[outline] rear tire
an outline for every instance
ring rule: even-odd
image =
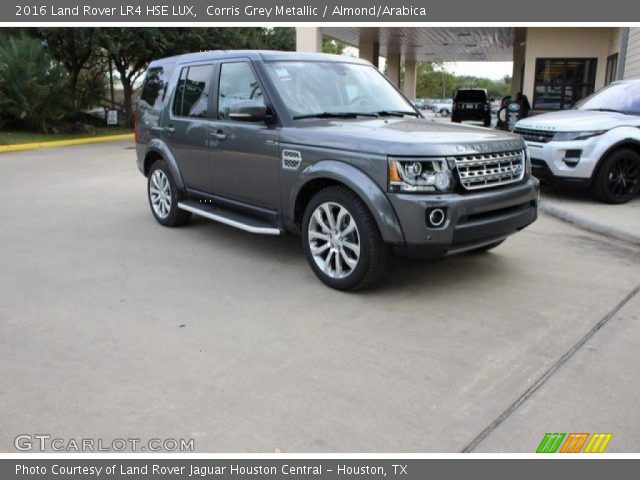
[[[302,223],[302,237],[303,245],[309,264],[316,275],[325,285],[338,290],[351,291],[363,289],[373,286],[381,280],[387,270],[390,258],[389,246],[384,242],[373,216],[362,200],[351,190],[343,186],[333,186],[322,190],[315,195],[306,207]]]
[[[161,225],[169,227],[174,227],[183,225],[188,222],[192,213],[178,208],[178,203],[180,195],[168,165],[161,159],[154,162],[151,167],[148,174],[148,180],[147,191],[150,208],[154,217]]]
[[[620,204],[625,203],[632,199],[638,194],[640,187],[640,155],[632,150],[623,148],[615,151],[608,155],[603,161],[597,172],[592,185],[592,191],[596,198],[603,202],[613,204]]]

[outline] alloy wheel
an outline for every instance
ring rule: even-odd
[[[171,193],[171,189],[168,177],[162,170],[157,169],[152,173],[149,185],[149,193],[152,207],[155,213],[159,218],[163,219],[167,218],[170,212],[172,202]]]
[[[612,195],[621,200],[627,199],[638,191],[638,183],[640,179],[640,163],[633,158],[621,157],[610,168],[607,179],[607,186]]]
[[[354,218],[346,208],[336,202],[326,202],[319,205],[314,211],[309,221],[308,232],[309,247],[314,260],[319,268],[328,276],[335,279],[345,278],[351,274],[358,264],[360,256],[360,235]]]

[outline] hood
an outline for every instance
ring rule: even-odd
[[[537,115],[521,120],[516,123],[516,127],[532,129],[565,132],[587,131],[594,130],[608,130],[612,128],[627,125],[640,125],[640,117],[632,116],[614,112],[608,112],[584,110],[565,110],[556,112],[548,113]]]
[[[300,121],[295,127],[285,128],[281,131],[281,142],[293,144],[382,155],[411,156],[446,156],[497,151],[515,150],[525,148],[521,138],[501,131],[452,123],[444,123],[425,119],[407,118],[386,118],[381,119],[310,120]]]

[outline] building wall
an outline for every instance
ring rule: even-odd
[[[533,103],[534,93],[535,66],[537,58],[597,58],[597,65],[595,83],[595,90],[604,86],[607,58],[611,54],[619,50],[619,41],[620,29],[611,27],[601,28],[581,27],[545,28],[531,27],[527,29],[524,80],[523,92],[527,95],[531,103]],[[618,35],[617,48],[614,40]]]
[[[636,78],[640,78],[640,27],[635,27],[629,29],[625,66],[624,79]]]

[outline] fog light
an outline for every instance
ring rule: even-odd
[[[451,185],[451,174],[447,171],[440,171],[435,175],[434,182],[435,187],[439,190],[444,191],[449,189]]]
[[[446,218],[445,212],[442,209],[438,208],[434,208],[429,214],[429,223],[434,227],[440,227],[444,222]]]

